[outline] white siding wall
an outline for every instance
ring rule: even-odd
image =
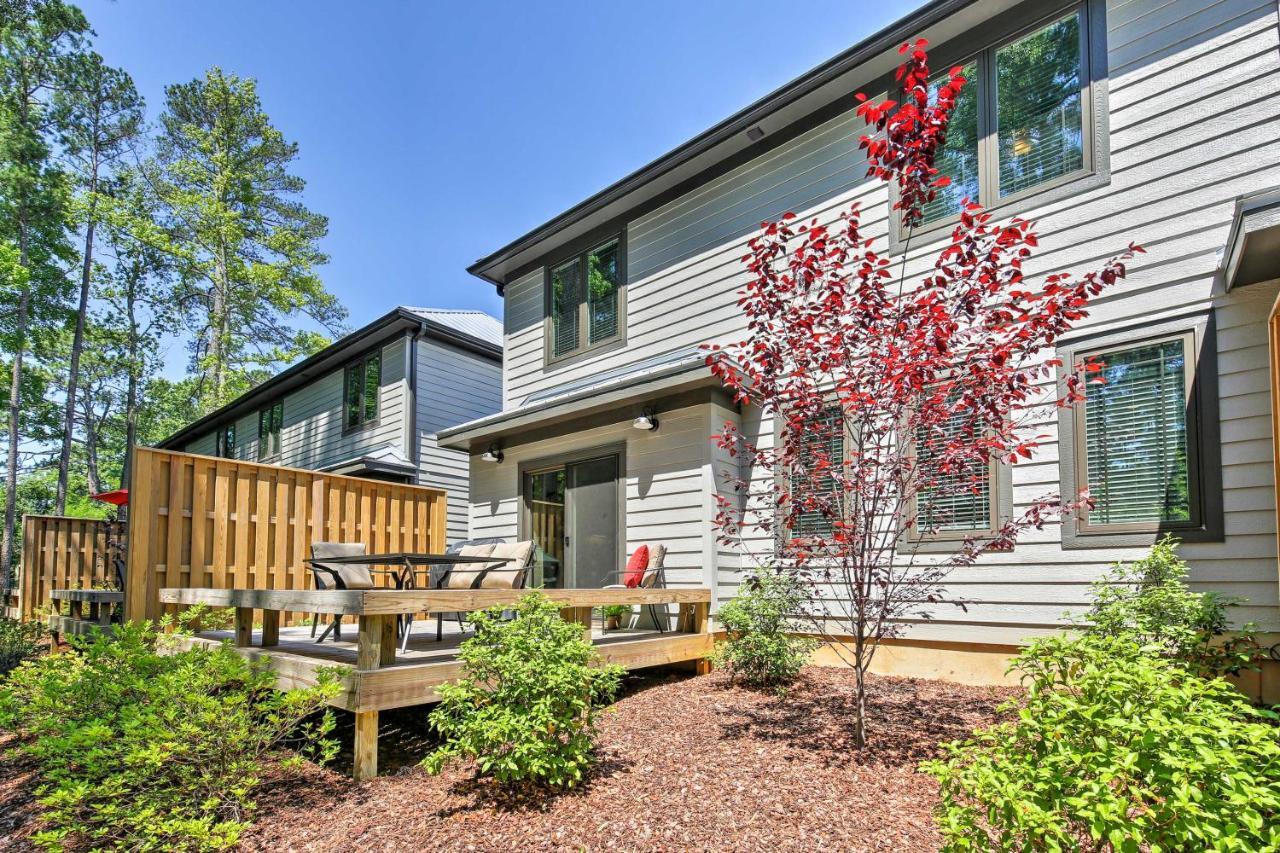
[[[448,493],[448,538],[451,543],[468,538],[468,456],[465,452],[438,447],[436,436],[439,430],[499,411],[501,407],[501,365],[492,360],[466,350],[430,339],[420,339],[417,343],[417,392],[416,396],[418,456],[421,484],[445,489]]]
[[[407,339],[401,339],[383,346],[379,418],[375,426],[344,434],[342,395],[343,369],[338,369],[286,395],[284,399],[280,458],[272,461],[284,466],[317,469],[352,459],[389,446],[395,447],[399,455],[407,460],[405,421]],[[255,412],[239,418],[236,425],[236,458],[257,460],[258,420]],[[215,445],[212,433],[188,443],[184,449],[189,452],[213,454]]]
[[[1183,546],[1197,584],[1250,600],[1236,615],[1279,631],[1265,319],[1280,284],[1257,285],[1222,296],[1218,268],[1237,196],[1280,183],[1280,67],[1275,0],[1114,0],[1107,5],[1111,179],[1104,187],[1023,213],[1040,220],[1041,248],[1028,273],[1092,268],[1133,239],[1148,248],[1128,280],[1096,301],[1085,330],[1117,329],[1210,309],[1216,310],[1226,542]],[[535,272],[507,284],[505,406],[518,405],[528,394],[612,367],[709,340],[730,341],[744,332],[734,293],[742,285],[745,242],[759,221],[788,211],[828,219],[858,201],[867,234],[886,235],[887,190],[862,178],[865,168],[856,144],[861,127],[846,113],[629,224],[627,347],[546,370],[542,362],[542,272]],[[952,577],[955,593],[971,600],[968,613],[949,608],[911,629],[916,637],[1006,643],[1060,626],[1065,611],[1081,609],[1089,582],[1117,558],[1137,558],[1144,549],[1062,550],[1059,530],[1053,526],[1029,536],[1011,553],[992,556]],[[689,502],[697,469],[675,470],[663,459],[663,488],[674,488],[670,504],[637,505],[628,518],[628,538],[635,544],[664,529],[677,536],[686,565],[703,542],[705,506],[692,513]],[[482,467],[472,512],[474,533],[515,529],[515,465]],[[1014,468],[1014,501],[1023,504],[1059,487],[1055,422],[1043,424],[1051,438],[1034,461]],[[747,558],[717,551],[722,591],[730,593]],[[920,274],[931,267],[938,244],[913,245],[908,269]],[[584,436],[571,436],[547,447],[579,445]],[[637,471],[628,471],[630,494]]]

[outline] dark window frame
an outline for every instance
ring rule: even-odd
[[[1184,542],[1222,542],[1224,537],[1216,330],[1212,313],[1075,339],[1057,348],[1063,365],[1058,369],[1060,379],[1087,355],[1125,350],[1181,337],[1192,344],[1184,356],[1188,375],[1186,430],[1189,490],[1192,518],[1189,522],[1130,522],[1105,524],[1089,521],[1084,508],[1062,522],[1062,548],[1068,549],[1150,546],[1158,537],[1171,532]],[[1086,434],[1084,428],[1084,403],[1059,409],[1060,482],[1063,499],[1073,499],[1087,479]]]
[[[939,71],[975,60],[978,64],[978,155],[979,201],[999,219],[1104,186],[1110,181],[1107,41],[1106,37],[1105,0],[1075,0],[1047,5],[1029,1],[1001,15],[1000,19],[971,30],[931,51],[930,66]],[[1001,48],[1074,11],[1081,15],[1081,104],[1083,157],[1082,168],[1001,198],[999,194],[999,158],[996,114],[998,93],[995,54]],[[958,212],[906,230],[897,216],[891,217],[890,251],[905,250],[907,240],[932,239],[951,232],[959,220]],[[885,92],[893,92],[895,85],[891,75],[885,81]],[[895,200],[899,197],[895,186],[890,193]],[[968,47],[974,44],[983,45],[978,51]]]
[[[382,412],[381,401],[381,392],[384,362],[383,349],[379,348],[364,353],[344,366],[342,377],[342,392],[341,415],[344,435],[360,431],[376,426],[380,421]],[[374,398],[374,411],[371,416],[366,408],[367,378],[368,363],[377,358],[378,380],[378,391]],[[354,373],[359,377],[359,416],[354,424],[350,421],[349,414],[350,400],[348,394],[351,384],[350,377]]]
[[[627,253],[626,235],[625,230],[593,242],[587,246],[557,257],[543,266],[544,365],[561,364],[584,356],[624,345],[626,339]],[[590,255],[615,243],[617,247],[617,330],[614,335],[592,343],[590,338],[588,287],[589,267],[588,259]],[[554,272],[571,264],[578,267],[579,292],[576,296],[576,347],[558,355],[555,350],[555,319],[553,309],[552,279]]]
[[[220,458],[236,459],[236,435],[237,429],[235,421],[229,421],[218,428],[215,432],[215,451],[214,455]]]
[[[259,408],[257,413],[258,419],[257,461],[277,460],[281,457],[284,405],[284,401],[282,396]],[[264,431],[264,415],[267,425]],[[274,441],[268,440],[274,435]]]
[[[954,551],[968,539],[992,539],[1012,517],[1012,465],[994,457],[989,464],[988,495],[988,526],[982,529],[962,530],[941,530],[931,533],[922,533],[918,523],[905,532],[904,539],[912,550],[922,553],[942,553]],[[918,519],[919,513],[918,506],[919,492],[908,502],[910,518]],[[907,452],[914,455],[916,451],[916,442],[910,440]]]

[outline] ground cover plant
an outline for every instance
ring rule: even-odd
[[[818,644],[813,638],[793,633],[796,614],[801,612],[807,603],[808,593],[800,580],[788,573],[763,570],[745,579],[735,597],[720,608],[715,618],[727,635],[717,646],[711,657],[716,666],[724,669],[732,679],[752,688],[781,690],[794,681]]]
[[[46,632],[38,621],[22,621],[0,616],[0,676],[5,675],[24,661],[35,657],[40,651],[40,644]]]
[[[458,681],[440,686],[441,701],[429,717],[444,743],[423,762],[435,774],[456,759],[473,759],[478,773],[508,787],[537,786],[568,788],[580,784],[596,757],[596,709],[617,692],[624,669],[601,663],[579,624],[562,621],[559,608],[541,593],[529,593],[505,616],[501,607],[471,614],[475,635],[462,644],[458,653],[464,669]]]
[[[254,812],[254,795],[270,753],[291,738],[297,738],[305,754],[323,762],[332,754],[331,717],[321,709],[338,688],[330,679],[315,688],[276,692],[274,676],[264,665],[247,661],[227,646],[160,653],[165,638],[149,625],[117,625],[114,637],[98,635],[17,667],[0,688],[0,727],[14,730],[26,738],[21,748],[38,767],[37,797],[43,808],[43,828],[33,839],[50,850],[83,845],[94,849],[215,850],[233,846]]]

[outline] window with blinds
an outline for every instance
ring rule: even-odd
[[[1085,108],[1087,87],[1087,39],[1083,5],[1005,43],[989,47],[963,63],[964,85],[950,120],[946,141],[934,165],[952,181],[924,210],[924,223],[941,222],[957,214],[965,197],[989,207],[1001,201],[1045,187],[1086,169],[1086,141],[1090,119]],[[933,84],[933,94],[946,77],[942,74]]]
[[[824,455],[829,464],[828,471],[841,467],[845,459],[845,436],[843,412],[839,406],[832,406],[826,410],[821,418],[810,422],[801,438],[801,445],[798,452],[799,464],[789,475],[788,489],[792,501],[796,506],[812,488],[822,496],[831,495],[837,484],[835,478],[827,472],[815,479],[809,470],[815,461]],[[792,514],[788,537],[793,540],[800,540],[831,537],[834,531],[834,519],[819,508],[801,510]]]
[[[918,432],[915,441],[918,476],[922,485],[916,495],[917,515],[916,529],[922,534],[945,537],[951,534],[961,536],[976,532],[994,530],[996,526],[992,496],[992,464],[983,469],[977,477],[941,470],[935,458],[940,455],[947,442],[959,437],[964,427],[961,416],[956,416],[942,429],[934,433],[931,438],[922,431]]]
[[[621,238],[616,238],[550,268],[548,275],[547,310],[548,314],[547,353],[550,359],[556,359],[618,339],[621,335],[623,319],[623,258]]]
[[[364,356],[358,361],[347,366],[344,371],[344,430],[359,429],[378,420],[379,413],[381,378],[381,351],[377,350]]]
[[[1093,356],[1104,365],[1101,375],[1105,382],[1088,384],[1083,410],[1083,449],[1088,487],[1096,505],[1088,513],[1088,525],[1160,525],[1194,521],[1188,430],[1188,394],[1192,379],[1188,366],[1190,336],[1181,336],[1128,348],[1097,353]]]
[[[278,400],[258,411],[258,439],[257,456],[259,460],[271,459],[277,457],[281,450],[281,435],[283,416],[283,402]]]

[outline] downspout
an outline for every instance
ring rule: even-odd
[[[417,389],[417,346],[419,337],[425,333],[424,327],[420,325],[416,331],[409,336],[409,345],[407,349],[408,366],[407,371],[408,388],[406,398],[406,457],[416,470],[416,483],[421,484],[421,471],[419,466],[420,446],[416,405]]]

